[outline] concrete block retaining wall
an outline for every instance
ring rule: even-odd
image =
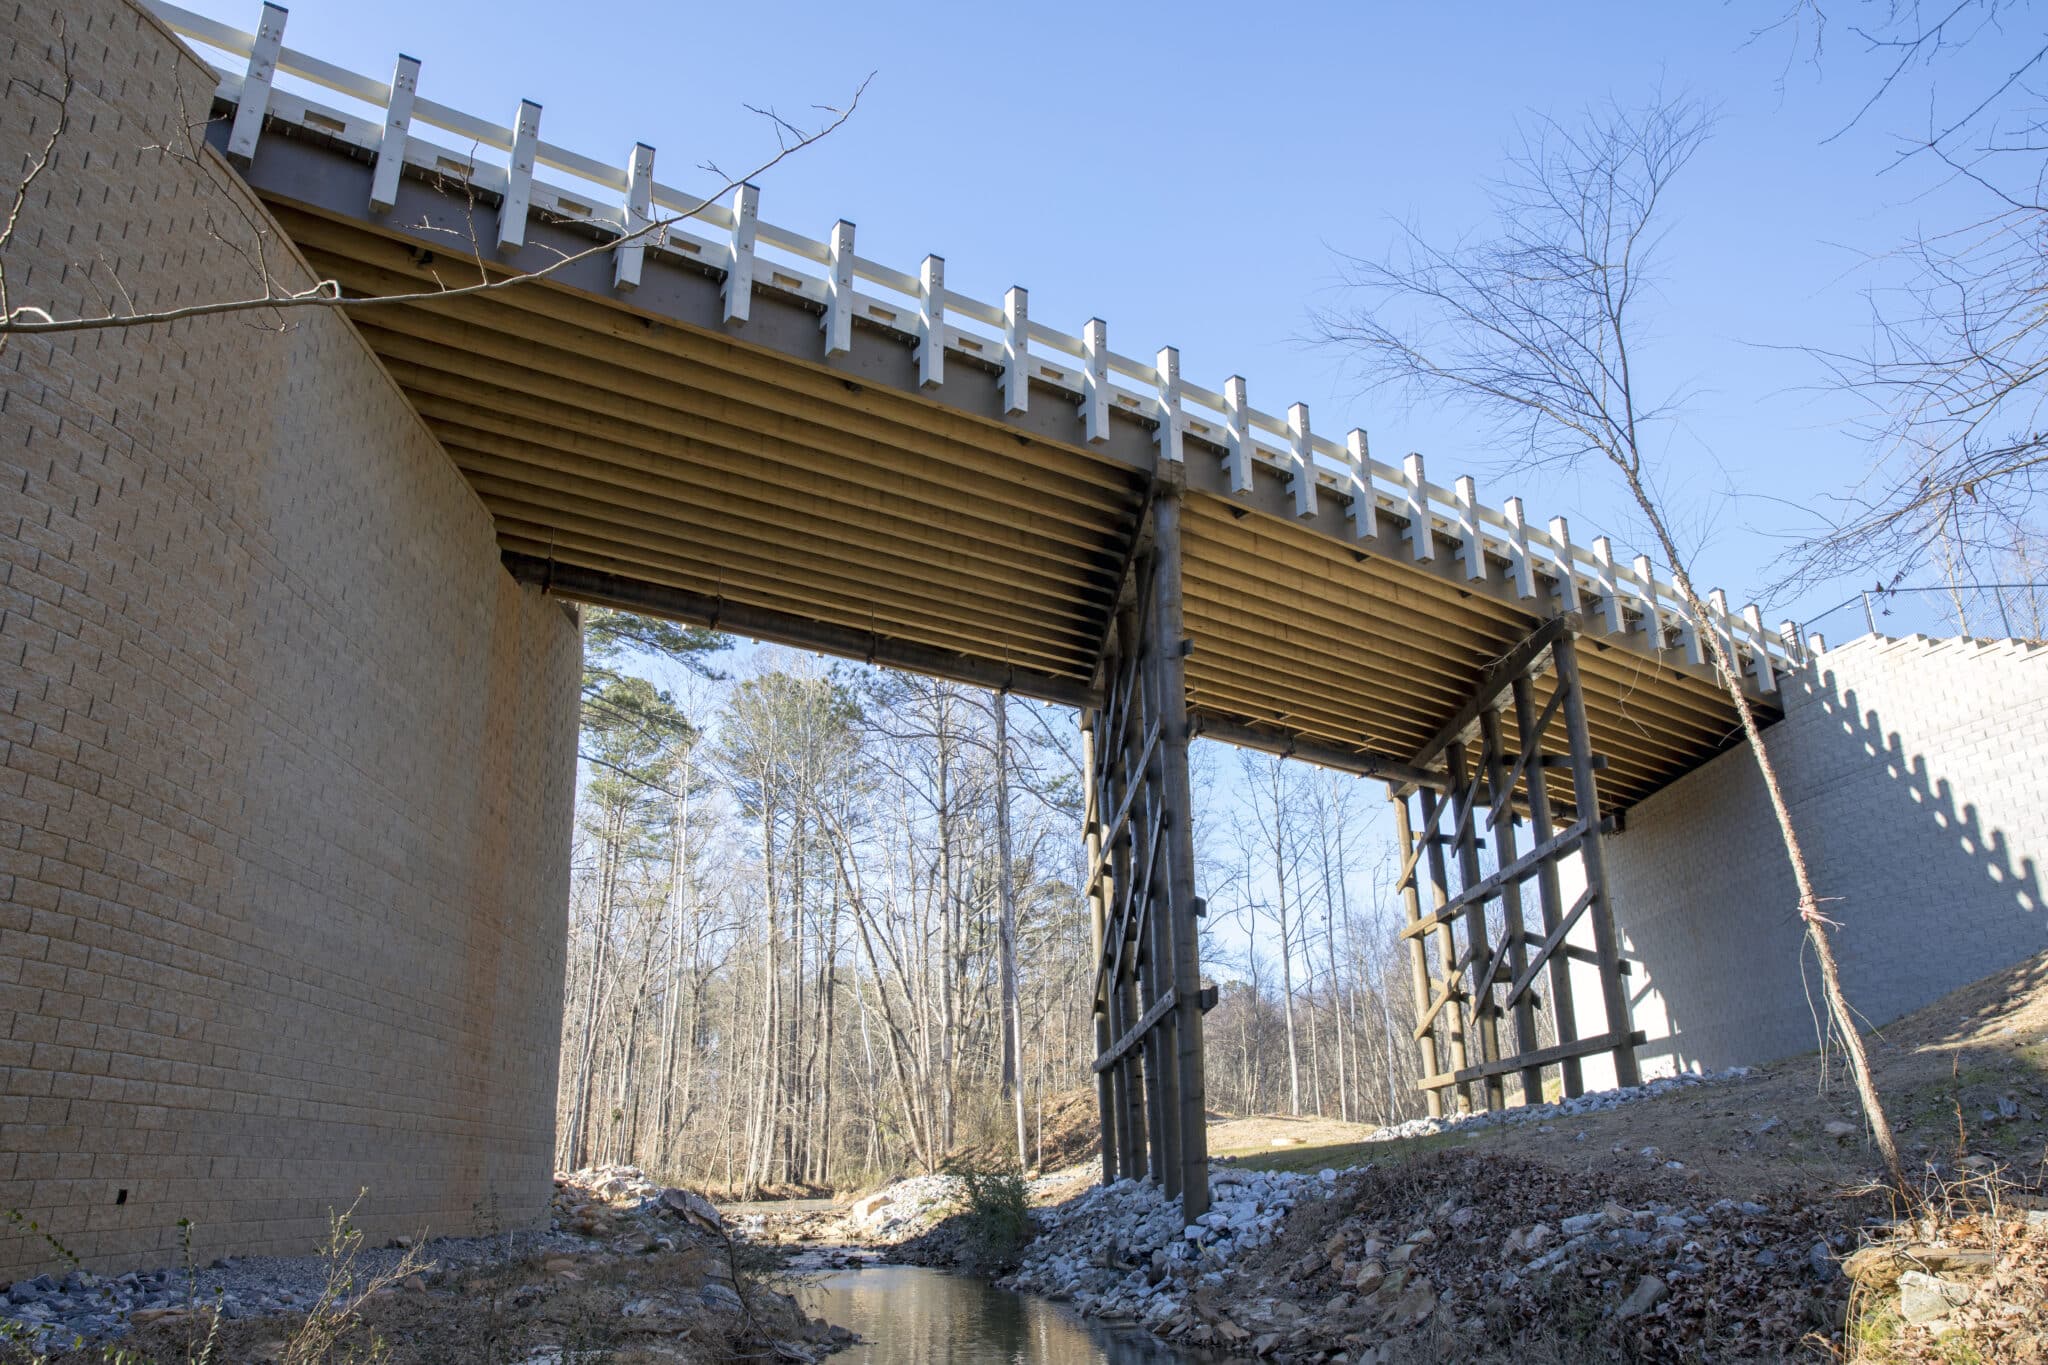
[[[1869,636],[1829,651],[1785,684],[1787,715],[1765,733],[1828,913],[1841,924],[1835,940],[1848,998],[1874,1025],[1889,1023],[1962,985],[2048,948],[2041,865],[2048,860],[2048,647],[2016,643]],[[1793,885],[1753,756],[1737,748],[1631,808],[1625,831],[1607,841],[1610,882],[1626,954],[1638,964],[1630,983],[1636,1025],[1652,1037],[1641,1054],[1647,1074],[1763,1061],[1814,1049],[1822,1010],[1811,955],[1803,950]]]
[[[178,1218],[193,1219],[195,1252],[305,1252],[361,1188],[370,1236],[473,1229],[481,1209],[512,1225],[548,1207],[574,776],[579,637],[570,615],[503,572],[486,512],[345,317],[308,309],[10,342],[0,349],[0,1206],[36,1219],[98,1270],[175,1260]],[[164,29],[123,0],[31,0],[0,33],[0,136],[12,175],[49,136],[69,48],[70,128],[34,187],[6,267],[12,302],[96,313],[126,290],[140,309],[260,293],[257,254],[291,287],[313,279],[259,205],[187,126],[206,117],[215,78]],[[54,1262],[40,1242],[0,1226],[0,1281]]]

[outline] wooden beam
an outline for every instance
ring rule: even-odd
[[[1569,971],[1561,960],[1551,968],[1552,1023],[1559,1042],[1573,1042],[1578,1035]],[[1554,830],[1545,765],[1539,763],[1528,769],[1527,784],[1531,837],[1538,845],[1548,840]],[[1539,913],[1547,935],[1561,923],[1561,890],[1556,861],[1544,863],[1538,870]],[[1539,733],[1546,727],[1535,719],[1533,682],[1525,676],[1512,683],[1512,700],[1519,734]],[[1565,1058],[1560,1065],[1563,1090],[1567,1099],[1583,1093],[1582,1069],[1577,1058]]]
[[[1529,990],[1538,975],[1554,954],[1564,950],[1566,937],[1593,899],[1593,891],[1589,886],[1577,899],[1571,908],[1560,917],[1555,925],[1548,926],[1534,958],[1521,969],[1511,985],[1509,993],[1510,1002],[1519,999]],[[1581,949],[1579,954],[1566,953],[1567,957],[1578,956],[1599,965],[1598,954],[1584,954]],[[1554,980],[1553,989],[1555,994],[1557,984]],[[1564,990],[1569,991],[1568,982]]]
[[[1425,1089],[1437,1089],[1502,1075],[1526,1065],[1542,1066],[1612,1050],[1631,1050],[1646,1041],[1646,1035],[1639,1030],[1626,1034],[1604,1034],[1546,1048],[1524,1056],[1462,1068],[1452,1073],[1443,1073],[1422,1078],[1418,1085]]]
[[[1517,860],[1515,819],[1502,816],[1512,810],[1511,799],[1514,783],[1508,779],[1500,713],[1490,708],[1481,714],[1484,762],[1490,803],[1495,807],[1491,823],[1498,843],[1497,860],[1511,865]],[[1512,879],[1501,883],[1500,894],[1503,942],[1491,959],[1486,979],[1478,990],[1490,996],[1493,980],[1501,973],[1503,958],[1518,978],[1525,964],[1525,923],[1520,883]],[[1506,1002],[1513,1016],[1515,1054],[1524,1056],[1538,1047],[1533,1007],[1525,995]],[[1525,1104],[1541,1103],[1542,1093],[1540,1069],[1532,1065],[1521,1069],[1520,1080]],[[1540,745],[1540,729],[1528,742]]]
[[[1092,865],[1100,849],[1097,806],[1098,763],[1095,732],[1099,711],[1084,712],[1081,729],[1084,788],[1084,854]],[[1098,1069],[1095,1074],[1103,1183],[1113,1182],[1117,1177],[1119,1162],[1112,1082],[1106,1073]],[[1100,887],[1086,894],[1090,908],[1092,959],[1101,962],[1107,928],[1107,908]],[[1111,1045],[1107,997],[1097,988],[1092,1005],[1092,1022],[1098,1054]]]
[[[1083,681],[1017,669],[892,638],[723,602],[718,599],[509,552],[503,555],[505,567],[517,580],[575,600],[647,614],[923,674],[1069,706],[1099,707],[1100,693]]]
[[[1632,1040],[1627,993],[1618,968],[1619,944],[1604,876],[1604,859],[1598,825],[1589,826],[1580,853],[1587,888],[1591,895],[1590,905],[1608,1034],[1613,1040],[1617,1083],[1625,1087],[1640,1083],[1640,1071]],[[1564,707],[1574,763],[1574,790],[1582,820],[1598,811],[1597,780],[1594,773],[1584,697],[1574,644],[1569,635],[1562,637],[1554,654],[1559,687],[1571,690]]]
[[[1161,787],[1167,812],[1167,910],[1171,924],[1173,990],[1179,1007],[1176,1025],[1178,1129],[1182,1216],[1191,1223],[1210,1207],[1202,988],[1192,820],[1193,801],[1188,769],[1189,723],[1185,674],[1182,517],[1185,469],[1181,464],[1161,464],[1155,478],[1152,640],[1158,665],[1158,714],[1162,730]]]
[[[1403,938],[1423,934],[1450,921],[1476,901],[1487,899],[1498,893],[1504,884],[1520,881],[1534,874],[1542,864],[1571,851],[1586,834],[1585,821],[1577,820],[1504,866],[1447,900],[1446,904],[1421,920],[1405,926],[1400,932]]]
[[[1236,746],[1298,760],[1337,771],[1415,786],[1443,787],[1443,774],[1415,768],[1400,762],[1331,745],[1268,732],[1244,723],[1204,715],[1193,722],[1195,736],[1213,739]]]
[[[1418,1016],[1427,1008],[1430,994],[1427,949],[1419,936],[1409,939],[1410,986]],[[1408,798],[1395,796],[1393,800],[1399,846],[1403,852],[1405,865],[1411,872],[1423,846],[1416,842],[1412,831]],[[1441,1066],[1433,1023],[1417,1040],[1421,1075],[1433,1074]],[[1421,918],[1419,890],[1416,878],[1409,874],[1399,882],[1407,921],[1412,924]],[[1429,1117],[1442,1117],[1442,1097],[1432,1089],[1424,1094]]]
[[[1510,685],[1513,679],[1529,671],[1537,659],[1557,641],[1570,633],[1571,624],[1567,617],[1559,616],[1547,619],[1504,656],[1486,669],[1464,704],[1408,761],[1412,767],[1428,768],[1443,750],[1473,727],[1482,711],[1492,706],[1499,693]]]

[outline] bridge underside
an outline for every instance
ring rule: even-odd
[[[1142,531],[1140,514],[1160,456],[1156,421],[1113,406],[1104,439],[1087,441],[1078,399],[1056,382],[1033,383],[1028,411],[1005,412],[999,364],[951,355],[942,385],[920,386],[915,334],[870,317],[855,318],[849,350],[826,357],[818,306],[760,274],[745,323],[723,321],[720,270],[650,250],[638,288],[619,290],[602,252],[537,283],[485,295],[356,309],[350,315],[493,514],[510,567],[564,596],[644,610],[1085,707],[1100,702],[1100,671],[1118,592]],[[1249,490],[1232,495],[1220,433],[1189,430],[1183,442],[1187,706],[1204,733],[1370,772],[1393,772],[1461,703],[1487,666],[1560,608],[1556,584],[1537,573],[1533,598],[1517,591],[1510,566],[1489,552],[1475,576],[1451,530],[1433,518],[1420,560],[1400,511],[1381,508],[1373,537],[1352,535],[1344,497],[1327,484],[1313,514],[1300,517],[1285,474],[1260,464]],[[310,264],[354,294],[385,295],[475,282],[476,205],[450,188],[407,179],[389,214],[365,209],[370,168],[301,127],[279,128],[260,144],[246,174]],[[1733,711],[1703,667],[1686,662],[1674,630],[1651,640],[1633,603],[1611,617],[1588,610],[1582,654],[1589,732],[1608,762],[1602,793],[1615,806],[1638,800],[1725,747],[1735,735]],[[544,267],[592,245],[587,228],[534,216],[522,247],[484,256],[491,277]]]

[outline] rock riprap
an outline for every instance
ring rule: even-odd
[[[1154,1327],[1171,1317],[1192,1285],[1219,1282],[1222,1269],[1231,1259],[1270,1242],[1293,1208],[1334,1189],[1334,1171],[1317,1176],[1220,1168],[1211,1172],[1212,1208],[1191,1224],[1183,1221],[1178,1201],[1168,1201],[1155,1185],[1131,1180],[1096,1187],[1061,1206],[1039,1212],[1041,1233],[1025,1252],[1018,1270],[1002,1282],[1004,1286],[1071,1302],[1079,1311],[1104,1318],[1128,1318]]]

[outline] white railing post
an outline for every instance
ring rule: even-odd
[[[1614,635],[1622,634],[1625,621],[1619,586],[1619,575],[1613,558],[1611,542],[1607,536],[1595,538],[1592,548],[1595,565],[1595,581],[1601,595],[1605,625],[1608,633]]]
[[[1156,364],[1157,397],[1160,408],[1159,426],[1156,436],[1161,459],[1177,463],[1184,459],[1181,369],[1178,348],[1167,346],[1158,350]]]
[[[1459,555],[1464,565],[1468,580],[1480,580],[1486,576],[1483,543],[1479,529],[1476,508],[1476,485],[1472,476],[1459,476],[1454,482],[1454,501],[1457,510],[1460,545]]]
[[[1022,287],[1013,286],[1006,291],[1004,304],[1005,324],[1005,371],[1003,377],[1004,411],[1009,414],[1019,414],[1028,411],[1029,379],[1029,320],[1027,291]]]
[[[287,19],[287,11],[283,6],[267,3],[263,7],[227,143],[227,157],[235,164],[246,166],[252,158],[261,134]]]
[[[1404,507],[1408,522],[1405,534],[1410,546],[1412,558],[1419,563],[1434,559],[1432,519],[1425,490],[1425,471],[1423,457],[1417,452],[1404,457],[1402,468]]]
[[[920,387],[937,388],[944,382],[946,315],[944,258],[928,254],[920,264],[918,319],[919,333],[918,376]]]
[[[1575,554],[1571,540],[1567,518],[1558,515],[1550,520],[1548,530],[1556,552],[1557,594],[1561,608],[1566,613],[1578,613],[1581,609],[1581,601],[1575,563]]]
[[[1779,636],[1786,649],[1788,659],[1795,664],[1803,664],[1806,660],[1806,650],[1800,635],[1798,624],[1790,619],[1782,620],[1779,626]]]
[[[1243,377],[1233,375],[1226,380],[1224,393],[1227,434],[1227,454],[1224,462],[1230,491],[1233,495],[1246,496],[1253,490],[1254,444],[1250,425],[1247,384]]]
[[[507,186],[500,206],[497,245],[500,251],[523,246],[533,173],[535,166],[542,106],[532,101],[522,99],[514,123],[514,133],[507,173]]]
[[[1680,623],[1680,641],[1687,663],[1700,666],[1706,659],[1706,651],[1701,635],[1701,629],[1712,630],[1711,609],[1703,601],[1701,615],[1710,618],[1704,621],[1696,619],[1694,613],[1686,608],[1681,598],[1676,605]]]
[[[1729,612],[1725,590],[1716,587],[1709,593],[1710,626],[1719,641],[1730,670],[1739,684],[1742,669],[1738,643]]]
[[[1109,438],[1110,387],[1108,377],[1108,351],[1105,322],[1100,317],[1089,320],[1083,330],[1084,367],[1083,376],[1084,437],[1091,444],[1105,443]]]
[[[1647,555],[1638,555],[1633,559],[1631,584],[1643,606],[1639,628],[1649,641],[1652,649],[1661,654],[1665,647],[1663,612],[1651,561]]]
[[[1362,429],[1354,428],[1347,434],[1346,445],[1349,464],[1348,482],[1350,495],[1349,519],[1353,538],[1360,541],[1376,539],[1378,535],[1376,498],[1372,482],[1368,434]]]
[[[1309,519],[1315,517],[1318,509],[1316,471],[1314,462],[1308,405],[1298,402],[1291,405],[1288,412],[1289,454],[1292,465],[1290,483],[1296,518]]]
[[[1533,566],[1529,550],[1523,505],[1519,496],[1509,498],[1504,502],[1503,513],[1508,525],[1508,542],[1511,574],[1518,597],[1527,601],[1536,597]]]
[[[829,258],[826,280],[826,309],[820,321],[825,335],[824,354],[829,358],[850,352],[854,301],[855,224],[840,219],[832,227],[828,245]]]
[[[395,205],[409,137],[409,123],[416,95],[421,62],[402,53],[396,61],[385,112],[384,132],[375,159],[369,203],[374,212],[388,213]]]
[[[1743,608],[1742,617],[1750,633],[1751,656],[1750,661],[1752,675],[1760,691],[1767,694],[1775,691],[1777,686],[1774,664],[1770,654],[1769,639],[1765,633],[1760,608],[1752,602]]]
[[[723,288],[724,322],[744,324],[749,319],[755,268],[755,254],[759,215],[759,189],[751,184],[742,184],[735,191],[732,207],[733,223],[730,234],[726,279]]]
[[[633,289],[639,286],[649,234],[652,227],[652,196],[655,149],[644,143],[636,143],[629,154],[626,197],[624,203],[624,234],[615,249],[614,288]]]

